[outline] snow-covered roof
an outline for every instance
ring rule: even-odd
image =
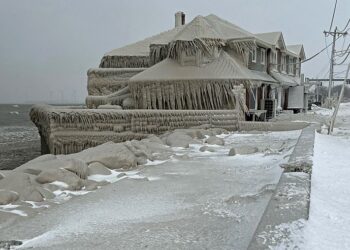
[[[189,41],[195,38],[204,38],[221,39],[226,40],[231,39],[254,38],[255,36],[251,33],[225,20],[220,18],[212,14],[205,17],[201,16],[197,16],[189,23],[185,25],[176,27],[172,29],[134,43],[118,48],[106,53],[104,56],[148,56],[150,52],[150,44],[167,44],[172,41],[179,40],[184,40]]]
[[[167,80],[212,79],[237,79],[270,82],[276,82],[273,78],[266,73],[250,70],[228,54],[222,50],[218,58],[209,63],[202,66],[183,66],[175,60],[168,58],[129,79],[132,81],[140,81],[163,80]]]
[[[150,45],[153,44],[168,44],[174,38],[176,34],[184,28],[187,26],[185,25],[181,26],[179,26],[167,31],[158,34],[140,41],[118,48],[106,53],[104,56],[149,56],[150,49]]]
[[[274,79],[275,78],[278,82],[280,82],[282,86],[295,86],[300,85],[300,78],[291,76],[277,72],[271,71],[270,73]]]
[[[225,40],[236,39],[249,38],[253,38],[254,36],[253,34],[218,17],[212,14],[205,17],[201,16],[197,16],[189,23],[175,36],[174,40],[178,40],[189,41],[199,38],[220,39]]]
[[[255,36],[263,41],[276,47],[280,49],[284,49],[286,48],[282,32],[270,32],[266,33],[261,33],[255,34]]]
[[[293,53],[297,55],[302,59],[305,59],[306,58],[304,49],[302,44],[299,44],[295,45],[289,45],[287,46],[287,50],[292,52]]]

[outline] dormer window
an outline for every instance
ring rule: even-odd
[[[262,48],[261,49],[261,54],[260,61],[262,65],[263,63],[263,66],[266,62],[266,50]]]

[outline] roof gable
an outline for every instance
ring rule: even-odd
[[[279,49],[284,50],[286,49],[286,47],[283,36],[282,32],[270,32],[266,33],[261,33],[255,34],[255,36],[265,42],[274,46]]]
[[[295,45],[289,45],[287,46],[287,50],[288,50],[297,55],[303,60],[306,58],[304,48],[302,44],[299,44]]]

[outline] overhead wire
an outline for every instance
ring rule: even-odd
[[[332,17],[331,22],[329,29],[329,31],[331,31],[333,24],[336,11],[337,5],[337,1],[339,0],[336,0],[335,3]]]

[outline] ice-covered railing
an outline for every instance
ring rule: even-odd
[[[37,105],[32,108],[30,114],[31,118],[38,128],[42,138],[43,148],[43,153],[66,154],[80,151],[86,148],[93,147],[108,141],[120,142],[122,141],[145,138],[150,134],[160,134],[166,131],[173,130],[179,128],[187,128],[204,125],[211,127],[218,127],[230,130],[237,130],[238,122],[237,112],[234,110],[118,110],[74,109],[59,108],[45,105]]]

